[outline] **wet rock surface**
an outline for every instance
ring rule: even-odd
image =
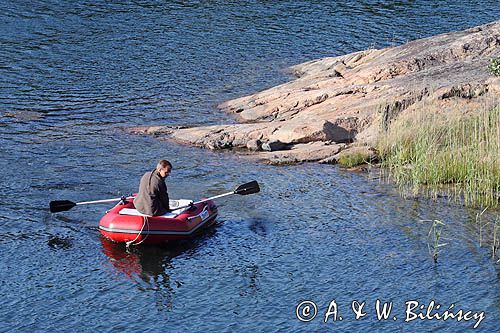
[[[132,132],[147,134],[209,149],[241,149],[257,153],[260,158],[272,164],[282,164],[317,161],[324,163],[335,163],[341,150],[355,149],[348,145],[354,142],[356,146],[375,146],[378,133],[400,114],[409,110],[423,110],[430,107],[443,112],[457,110],[466,111],[497,104],[500,96],[500,78],[492,76],[487,69],[490,58],[500,57],[500,20],[492,23],[458,32],[453,32],[410,42],[400,46],[381,49],[371,49],[341,56],[314,60],[291,67],[291,71],[297,78],[290,82],[247,96],[228,101],[219,105],[220,109],[234,115],[240,120],[240,124],[205,126],[188,128],[161,126],[134,128]]]

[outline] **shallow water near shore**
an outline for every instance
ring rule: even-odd
[[[234,120],[215,109],[217,103],[287,81],[286,66],[325,56],[333,56],[373,47],[383,47],[422,37],[470,27],[497,19],[500,13],[495,1],[460,3],[442,2],[439,8],[423,2],[359,1],[348,6],[320,1],[267,3],[141,2],[118,5],[96,2],[67,3],[53,1],[24,4],[1,3],[0,10],[0,162],[3,208],[0,215],[1,286],[0,331],[190,331],[246,331],[285,332],[338,330],[353,331],[469,331],[475,321],[416,320],[405,322],[405,302],[415,299],[426,306],[433,300],[445,307],[486,313],[477,331],[497,332],[500,315],[499,268],[488,247],[480,247],[475,211],[445,200],[403,199],[395,187],[380,180],[378,173],[364,174],[348,172],[333,166],[309,164],[281,167],[256,164],[241,156],[198,149],[125,133],[124,128],[136,125],[182,125],[226,123]],[[49,200],[66,199],[77,201],[110,198],[136,191],[141,174],[154,166],[157,158],[170,158],[175,168],[167,183],[172,198],[200,198],[225,192],[246,181],[257,179],[263,191],[257,195],[220,199],[218,224],[192,242],[181,242],[170,246],[127,249],[102,239],[96,226],[109,205],[81,206],[64,213],[50,214],[47,208]],[[443,220],[445,243],[435,265],[428,250],[429,220]],[[308,323],[297,320],[296,306],[307,299],[317,303],[318,316]],[[377,321],[374,301],[394,302],[390,320]],[[343,320],[323,322],[329,303],[335,299]],[[356,321],[350,307],[352,301],[366,301],[367,316]],[[499,213],[487,211],[482,218],[493,222]]]

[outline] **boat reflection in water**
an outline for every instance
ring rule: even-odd
[[[190,240],[177,241],[155,246],[147,245],[133,246],[127,249],[126,245],[113,242],[101,236],[102,252],[108,258],[110,263],[109,267],[119,273],[119,279],[124,277],[129,280],[133,281],[140,291],[149,292],[153,292],[156,304],[159,311],[172,309],[172,299],[176,289],[182,285],[182,281],[172,280],[168,272],[173,268],[172,259],[183,254],[190,256],[196,255],[196,251],[206,238],[212,236],[215,232],[214,226],[204,232],[204,234],[197,238]]]

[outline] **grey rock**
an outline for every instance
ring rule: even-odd
[[[262,143],[261,141],[257,139],[252,139],[254,140],[249,140],[246,145],[247,149],[254,152],[262,150]]]

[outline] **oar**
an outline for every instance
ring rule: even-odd
[[[51,213],[66,211],[78,205],[94,204],[101,203],[114,202],[119,201],[124,199],[128,199],[135,198],[133,196],[129,197],[123,198],[125,197],[117,198],[91,201],[81,202],[77,202],[77,203],[67,200],[59,200],[49,202],[50,212],[53,212]]]
[[[259,185],[256,180],[248,183],[240,185],[233,191],[212,197],[193,203],[194,204],[178,207],[176,207],[175,210],[190,207],[190,206],[226,196],[234,194],[243,195],[247,195],[257,193],[260,191]],[[78,205],[94,204],[119,201],[124,199],[122,196],[121,198],[117,198],[100,200],[93,201],[79,202],[76,203],[68,200],[61,200],[51,201],[49,204],[51,213],[66,211]],[[130,199],[134,197],[127,197],[126,199]]]
[[[176,211],[180,209],[186,208],[201,203],[223,197],[235,194],[242,195],[247,195],[257,193],[261,190],[257,181],[251,181],[251,182],[243,184],[239,186],[233,191],[218,195],[208,198],[192,203],[192,204],[179,207],[175,207]]]

